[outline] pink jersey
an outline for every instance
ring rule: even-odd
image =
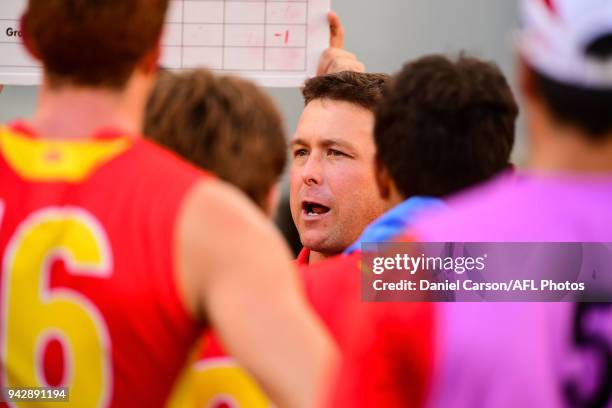
[[[425,406],[462,408],[475,407],[512,408],[517,407],[612,408],[612,304],[581,303],[435,303],[432,315],[432,362]],[[612,242],[612,176],[596,177],[523,175],[516,177],[506,176],[447,202],[448,208],[435,214],[427,214],[405,233],[409,240],[431,242]],[[340,378],[339,397],[335,400],[355,406],[371,406],[366,401],[402,401],[386,406],[405,406],[415,399],[414,388],[397,384],[415,384],[417,379],[412,369],[422,349],[413,346],[413,339],[420,336],[427,324],[412,324],[409,330],[397,330],[419,307],[414,303],[381,303],[370,306],[370,313],[359,317],[363,328],[352,336],[354,343],[349,351],[348,362]],[[374,379],[370,368],[385,366],[386,378],[400,378],[393,383]],[[601,273],[611,273],[609,265],[602,265]]]

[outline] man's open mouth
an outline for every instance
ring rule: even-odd
[[[320,216],[326,214],[330,211],[330,208],[318,203],[306,201],[302,203],[302,208],[305,214],[309,216]]]

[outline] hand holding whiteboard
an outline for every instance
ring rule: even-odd
[[[264,1],[228,0],[171,0],[162,41],[162,66],[178,70],[204,66],[225,73],[235,73],[254,80],[263,86],[275,86],[279,87],[300,86],[305,79],[315,75],[321,54],[327,46],[329,32],[326,16],[331,0],[268,0]],[[40,84],[42,75],[40,64],[29,56],[23,47],[19,21],[28,0],[1,0],[0,5],[0,83],[20,85]]]
[[[363,73],[366,72],[365,65],[359,60],[355,54],[349,52],[344,49],[345,37],[345,31],[340,19],[335,12],[331,11],[328,15],[329,27],[329,47],[321,56],[317,70],[317,76],[335,73],[343,71],[350,71]]]

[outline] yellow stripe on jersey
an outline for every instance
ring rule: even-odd
[[[52,141],[33,138],[14,132],[4,126],[0,131],[0,152],[8,163],[19,176],[29,181],[48,182],[79,182],[85,179],[97,169],[122,153],[130,147],[131,143],[129,139],[121,138],[102,140],[72,141]]]

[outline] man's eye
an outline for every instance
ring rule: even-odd
[[[347,157],[348,155],[338,150],[332,149],[331,148],[328,152],[329,157],[330,156],[339,157]]]
[[[303,157],[307,156],[308,152],[306,149],[299,149],[294,151],[294,157]]]

